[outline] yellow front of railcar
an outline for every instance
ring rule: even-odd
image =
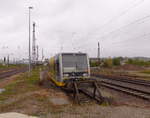
[[[56,76],[59,70],[58,70],[56,66],[56,62],[55,57],[52,57],[49,62],[49,70],[48,75],[51,81],[55,83],[57,87],[58,85],[60,87],[65,86],[65,83],[57,80],[57,76]]]

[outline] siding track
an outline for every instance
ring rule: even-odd
[[[102,75],[93,75],[91,76],[96,77],[99,82],[99,86],[101,86],[111,89],[121,92],[125,93],[129,95],[135,96],[139,98],[141,98],[145,100],[150,101],[150,81],[135,79],[122,78],[118,77]],[[147,90],[141,88],[146,87]],[[134,86],[140,86],[142,87],[138,87],[138,88]],[[130,85],[132,84],[133,86]]]

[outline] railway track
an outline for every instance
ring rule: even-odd
[[[94,100],[98,102],[97,103],[101,104],[104,100],[104,98],[103,98],[99,89],[99,87],[96,81],[97,80],[95,80],[91,79],[93,80],[79,81],[80,80],[76,81],[69,82],[69,85],[65,86],[66,87],[61,88],[62,90],[69,94],[71,93],[73,96],[73,100],[74,98],[75,102],[79,104],[90,100]]]
[[[146,84],[147,87],[150,84],[145,82],[147,81],[134,80],[130,80],[126,79],[127,80],[121,80],[114,78],[111,79],[110,76],[108,79],[105,75],[105,79],[103,76],[103,79],[99,79],[92,77],[91,79],[84,81],[76,81],[68,82],[68,86],[62,87],[61,88],[61,89],[74,99],[76,103],[81,104],[79,103],[85,102],[90,100],[94,100],[98,102],[100,105],[104,100],[105,102],[105,98],[101,95],[100,88],[101,86],[104,87],[115,90],[116,91],[122,92],[129,95],[135,96],[137,97],[145,100],[150,101],[150,91],[146,91],[141,89],[133,88],[135,87],[127,85],[127,83],[131,83],[136,85],[142,85],[142,86]],[[119,81],[120,81],[125,84],[120,84]],[[107,79],[112,80],[113,81],[107,81]],[[100,76],[95,76],[98,77],[100,78]],[[84,98],[83,96],[84,94]],[[140,83],[141,81],[141,84]]]
[[[125,85],[121,85],[115,81],[111,82],[100,80],[98,81],[93,78],[93,81],[89,82],[90,81],[81,82],[79,81],[71,83],[72,85],[69,87],[64,89],[65,91],[66,92],[70,94],[71,92],[73,95],[73,97],[76,102],[76,103],[81,104],[79,103],[87,101],[89,100],[85,99],[85,97],[83,98],[81,94],[84,94],[86,97],[96,101],[100,104],[104,101],[105,101],[104,97],[102,96],[99,88],[102,86],[103,87],[104,87],[115,90],[116,91],[122,92],[129,95],[135,96],[142,99],[149,101],[150,101],[150,92],[135,88],[131,86],[131,87]],[[88,83],[86,84],[80,84],[82,83]]]
[[[99,85],[104,87],[112,89],[118,91],[134,96],[139,97],[137,98],[142,98],[142,99],[150,101],[150,92],[148,91],[143,90],[140,88],[138,88],[138,89],[133,86],[129,85],[131,86],[127,85],[128,83],[132,84],[136,86],[137,85],[143,86],[150,87],[150,81],[142,80],[134,79],[130,79],[126,78],[128,79],[117,78],[111,77],[109,75],[109,77],[101,75],[94,75],[94,77],[102,78],[100,79],[99,80]],[[121,82],[125,84],[121,84],[118,82]]]
[[[150,101],[150,92],[145,91],[138,89],[137,89],[130,87],[122,85],[117,84],[104,81],[101,81],[101,86],[109,88],[115,90],[120,91],[124,93],[138,97],[143,99],[146,100]]]
[[[118,77],[112,77],[114,76],[110,77],[112,76],[100,75],[95,74],[91,75],[94,77],[98,77],[99,78],[112,80],[117,81],[128,83],[137,84],[137,85],[141,85],[145,86],[150,87],[150,81],[146,80],[135,79],[131,79]]]
[[[100,104],[105,100],[102,96],[100,91],[100,87],[98,85],[96,80],[94,79],[79,80],[75,80],[69,79],[71,80],[66,81],[66,85],[62,87],[58,86],[50,79],[50,81],[46,80],[48,81],[44,81],[40,84],[42,85],[49,88],[56,89],[63,91],[67,96],[76,103],[79,104],[95,100],[98,104]]]
[[[14,75],[22,72],[26,72],[27,70],[27,68],[21,68],[19,69],[15,69],[4,72],[0,73],[0,79],[6,78]]]

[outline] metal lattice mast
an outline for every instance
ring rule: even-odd
[[[36,43],[35,30],[35,21],[33,24],[33,37],[32,50],[32,60],[34,64],[36,61]]]

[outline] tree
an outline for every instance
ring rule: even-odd
[[[104,62],[103,66],[106,67],[112,67],[113,66],[113,62],[111,58],[108,58],[104,60]]]
[[[90,66],[93,67],[97,67],[99,65],[97,61],[90,61]]]
[[[121,58],[117,57],[118,58],[113,58],[113,65],[115,66],[119,66],[120,64]]]

